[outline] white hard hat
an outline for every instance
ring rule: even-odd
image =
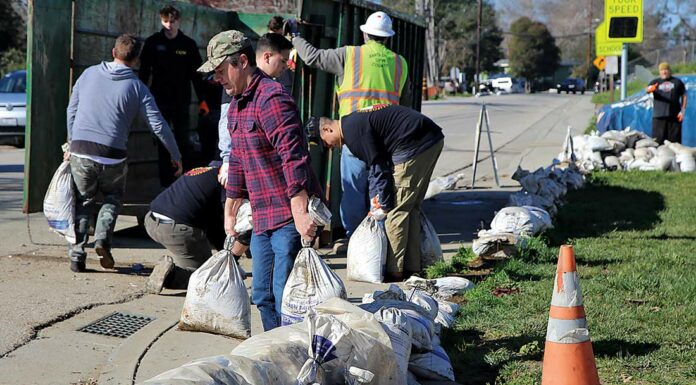
[[[360,30],[370,35],[381,37],[392,37],[395,33],[392,29],[392,21],[390,17],[385,12],[379,11],[370,15],[367,19],[366,23],[360,26]]]

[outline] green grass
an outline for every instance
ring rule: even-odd
[[[493,273],[468,292],[454,327],[444,332],[442,341],[452,360],[458,382],[465,384],[496,384],[523,385],[540,383],[543,352],[549,305],[559,245],[569,243],[574,245],[589,328],[602,384],[696,384],[696,226],[696,174],[648,172],[625,172],[621,173],[595,173],[583,190],[570,192],[567,197],[569,203],[561,209],[554,221],[556,228],[540,237],[532,238],[520,255],[497,265]],[[456,258],[454,266],[437,266],[428,271],[431,276],[463,270],[462,264],[471,257],[467,251],[461,251]],[[500,287],[520,289],[518,294],[496,297],[491,292]]]
[[[592,96],[591,102],[595,104],[606,104],[610,103],[610,98],[611,92],[607,91],[605,92],[597,93]],[[639,80],[635,80],[628,83],[627,94],[629,96],[643,89],[647,86],[647,83],[643,82]],[[620,101],[620,90],[616,89],[614,95],[614,102]]]

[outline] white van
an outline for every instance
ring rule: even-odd
[[[492,86],[496,91],[500,91],[508,93],[512,93],[513,85],[513,81],[512,77],[498,77],[500,78],[495,78],[490,80]]]

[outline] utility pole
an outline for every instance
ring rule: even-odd
[[[592,43],[593,39],[592,30],[593,32],[592,26],[593,4],[593,0],[589,0],[588,28],[589,35],[588,36],[587,58],[586,65],[586,87],[590,87],[590,76],[592,49]]]
[[[477,34],[476,57],[476,70],[475,85],[475,89],[474,94],[479,93],[480,75],[480,51],[481,35],[482,13],[482,0],[478,0],[478,5],[477,28]]]
[[[427,26],[425,40],[426,38],[426,47],[425,51],[426,55],[425,60],[426,65],[425,68],[427,87],[438,86],[439,68],[435,37],[434,11],[433,4],[433,0],[416,0],[416,13],[425,18]]]

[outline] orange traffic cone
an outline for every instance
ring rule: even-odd
[[[562,245],[560,251],[552,298],[546,339],[542,373],[542,385],[599,385],[599,379],[596,367],[589,333],[586,322],[582,296],[577,273],[573,247],[569,245]]]

